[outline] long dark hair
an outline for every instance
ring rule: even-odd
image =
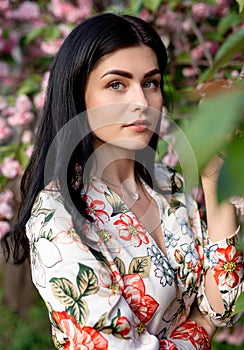
[[[75,228],[79,231],[80,224],[77,215],[78,211],[84,218],[88,218],[86,212],[86,205],[81,199],[80,193],[85,186],[82,180],[75,189],[70,184],[79,169],[82,178],[84,168],[93,150],[93,137],[86,117],[82,118],[80,122],[85,135],[73,150],[67,167],[64,166],[65,148],[73,137],[74,128],[66,128],[61,140],[56,142],[56,137],[60,130],[78,115],[86,110],[84,96],[88,75],[103,56],[122,48],[141,45],[148,45],[156,54],[161,75],[163,76],[167,62],[167,55],[165,47],[159,36],[150,25],[138,18],[126,15],[118,15],[110,13],[106,13],[89,18],[76,27],[68,36],[62,45],[52,65],[45,103],[38,128],[34,150],[28,166],[22,178],[21,187],[22,200],[18,221],[4,241],[8,260],[12,250],[14,263],[21,264],[29,255],[29,243],[25,233],[25,226],[30,216],[33,204],[38,194],[46,185],[45,181],[58,181],[65,205],[72,217]],[[154,158],[138,152],[138,161],[135,166],[135,175],[141,177],[152,187],[152,182],[149,169],[153,168]],[[149,142],[149,149],[156,150],[158,136],[156,131]],[[48,175],[45,174],[45,166],[51,145],[53,158],[49,162]],[[163,95],[163,80],[162,78],[161,89]],[[70,197],[76,209],[70,204]],[[63,190],[68,187],[68,191]]]

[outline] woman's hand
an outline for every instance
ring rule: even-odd
[[[217,183],[218,178],[220,170],[223,164],[224,160],[224,156],[221,155],[223,154],[221,154],[213,157],[207,164],[203,170],[201,174],[202,179],[206,180],[210,180],[214,182],[215,183]]]

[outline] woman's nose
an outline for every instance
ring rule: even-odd
[[[148,108],[149,104],[144,91],[142,87],[140,86],[136,86],[135,88],[131,90],[130,101],[130,110],[133,111],[137,111],[141,112],[144,111]]]

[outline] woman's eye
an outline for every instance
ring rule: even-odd
[[[159,86],[160,84],[160,82],[156,80],[150,80],[152,81],[148,81],[143,84],[143,86],[144,88],[153,89]]]
[[[123,84],[121,82],[117,81],[110,83],[109,86],[111,89],[116,90],[121,90],[123,88]]]

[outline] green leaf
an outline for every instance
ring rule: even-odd
[[[10,143],[10,144],[2,146],[0,146],[0,163],[2,163],[4,159],[4,158],[9,157],[15,157],[15,154],[18,147],[18,144],[12,143]]]
[[[158,8],[160,5],[162,1],[163,0],[143,0],[144,5],[145,7],[153,12],[155,12]]]
[[[235,32],[227,38],[219,49],[215,57],[215,59],[212,67],[205,73],[204,78],[204,79],[208,79],[212,78],[217,71],[231,60],[232,57],[234,56],[238,53],[243,52],[244,48],[244,28],[237,31]]]
[[[25,169],[29,161],[29,157],[26,155],[26,151],[29,145],[30,144],[20,144],[17,149],[16,152],[16,158],[19,162],[23,169]]]
[[[137,15],[138,15],[142,8],[143,4],[143,0],[130,0],[129,6],[131,13],[132,14],[136,16]]]
[[[85,265],[81,264],[79,264],[79,271],[77,277],[77,284],[81,295],[86,296],[91,294],[95,294],[98,290],[99,289],[98,284],[98,280],[96,275],[93,270],[89,267]]]
[[[69,314],[71,314],[79,325],[83,326],[87,323],[86,322],[89,312],[88,308],[87,303],[84,299],[80,298],[80,299],[76,301],[73,305],[69,306],[66,310]]]
[[[244,9],[244,0],[236,0],[239,6],[239,12],[241,13]]]
[[[33,29],[29,32],[25,38],[25,44],[27,45],[31,43],[31,42],[37,38],[43,37],[42,36],[43,32],[44,32],[46,27],[44,26],[40,27],[38,27]]]
[[[235,304],[235,309],[232,315],[234,315],[240,312],[244,311],[244,292],[242,293],[241,293],[237,300]]]
[[[220,172],[218,184],[218,197],[220,201],[228,198],[234,195],[244,195],[244,164],[243,160],[244,156],[243,157],[244,151],[244,137],[234,140],[228,145],[227,150],[227,156],[225,160],[224,164]]]
[[[32,95],[40,91],[40,76],[32,74],[34,75],[31,76],[23,81],[18,90],[18,95],[26,94],[28,95]]]
[[[53,294],[61,303],[67,307],[69,307],[73,305],[78,299],[78,294],[74,284],[67,279],[65,278],[53,278],[48,282],[50,283]]]
[[[159,162],[167,152],[168,148],[168,144],[164,139],[160,139],[158,142],[157,147],[156,158],[156,162]]]
[[[186,123],[182,127],[178,132],[177,143],[175,147],[186,183],[187,190],[198,183],[197,175],[198,169],[201,170],[212,157],[218,152],[222,151],[227,142],[226,135],[237,126],[240,121],[241,111],[243,110],[244,106],[243,92],[230,92],[204,101],[192,117],[192,119]]]
[[[48,26],[44,26],[36,28],[35,28],[28,33],[26,37],[24,42],[26,46],[27,45],[29,44],[33,41],[38,38],[43,38],[46,40],[54,40],[60,37],[61,33],[59,27],[56,25],[50,25]]]
[[[242,17],[238,14],[234,12],[230,12],[230,14],[221,18],[218,25],[218,32],[221,36],[225,34],[230,28],[234,28],[243,21]],[[216,34],[215,32],[214,34]]]

